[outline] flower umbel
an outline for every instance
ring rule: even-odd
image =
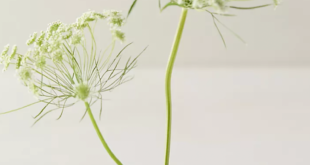
[[[126,45],[120,52],[115,55],[114,50],[118,41],[124,42],[125,36],[121,29],[125,22],[125,19],[119,11],[109,10],[102,13],[91,11],[85,13],[72,24],[65,24],[59,21],[54,22],[49,25],[46,31],[41,31],[40,35],[36,32],[32,34],[25,44],[32,46],[25,54],[17,53],[17,46],[13,46],[10,54],[8,54],[10,48],[8,44],[2,52],[0,58],[0,64],[4,64],[4,72],[11,64],[16,66],[17,74],[22,82],[35,96],[39,101],[18,109],[6,112],[0,114],[10,113],[38,103],[43,103],[47,104],[43,108],[34,118],[36,119],[35,124],[47,114],[53,111],[62,110],[57,120],[61,118],[65,109],[80,101],[84,102],[86,109],[85,114],[88,113],[99,138],[110,156],[118,165],[122,164],[109,148],[100,131],[91,111],[90,106],[100,100],[102,106],[102,92],[110,91],[129,80],[126,76],[136,65],[137,59],[140,55],[132,59],[127,59],[125,67],[120,67],[121,56],[125,50],[130,44]],[[102,45],[97,46],[95,34],[95,24],[101,20],[106,20],[109,26],[112,37],[111,44],[103,52],[101,49]],[[54,109],[46,111],[50,106],[54,106]],[[100,113],[103,111],[101,106]]]
[[[5,46],[0,57],[0,61],[4,66],[3,71],[7,70],[10,64],[16,65],[17,74],[24,85],[28,87],[31,92],[35,94],[39,101],[47,104],[47,106],[53,105],[60,110],[73,105],[79,100],[85,102],[87,101],[91,105],[99,100],[102,101],[102,92],[110,91],[129,80],[125,77],[129,71],[135,67],[137,58],[131,59],[129,58],[125,65],[122,69],[119,64],[121,59],[121,55],[130,44],[126,46],[115,56],[113,52],[117,41],[125,42],[125,35],[121,30],[126,18],[122,16],[121,12],[113,10],[101,12],[88,11],[78,18],[75,23],[69,24],[65,24],[59,21],[51,23],[45,31],[41,31],[39,36],[37,32],[33,33],[27,41],[27,45],[32,47],[24,54],[17,53],[17,46],[13,46],[10,54],[9,54],[10,45]],[[109,47],[105,51],[99,50],[96,43],[95,28],[96,22],[100,20],[106,20],[109,26],[112,37],[112,41]],[[37,120],[44,116],[44,113],[39,113],[36,117]],[[69,103],[69,98],[75,98],[76,101]],[[86,38],[91,35],[90,39]]]

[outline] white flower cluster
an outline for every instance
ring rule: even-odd
[[[124,42],[125,38],[125,36],[123,32],[119,29],[125,24],[125,19],[120,12],[113,10],[108,10],[110,11],[105,11],[104,14],[105,15],[107,16],[108,24],[110,25],[110,29],[112,34],[115,38],[121,40],[119,41]]]
[[[214,9],[219,12],[224,12],[227,8],[227,2],[231,1],[229,0],[172,0],[172,2],[174,2],[184,7],[188,8],[199,9],[203,9],[208,7],[212,7]]]
[[[13,46],[11,53],[9,53],[10,45],[6,45],[0,56],[0,64],[4,65],[3,71],[7,70],[10,64],[15,64],[20,80],[35,94],[39,94],[43,82],[36,80],[34,74],[36,73],[43,77],[48,77],[49,81],[52,81],[57,84],[59,77],[52,77],[57,75],[53,75],[53,70],[61,68],[60,69],[63,75],[67,78],[69,82],[74,83],[68,75],[69,73],[65,67],[64,63],[68,64],[74,69],[75,76],[83,77],[81,75],[81,68],[77,74],[76,68],[79,64],[75,61],[73,63],[73,57],[77,47],[80,46],[85,49],[84,43],[85,29],[91,29],[90,24],[91,22],[95,22],[99,20],[107,20],[114,41],[118,40],[122,42],[125,40],[125,34],[121,31],[121,27],[125,24],[125,17],[123,17],[120,11],[111,10],[100,13],[92,11],[88,11],[78,18],[74,24],[65,24],[59,21],[50,23],[46,31],[41,31],[40,34],[36,32],[32,34],[26,43],[29,46],[34,45],[25,55],[17,54],[17,46]],[[84,93],[88,89],[84,83],[76,88],[67,83],[67,80],[61,80],[67,85],[68,90],[76,95],[83,100],[87,98]],[[77,88],[81,92],[74,92]],[[52,61],[53,65],[49,65]],[[87,51],[85,55],[87,57]]]
[[[171,2],[175,3],[185,8],[198,9],[198,10],[203,9],[209,8],[210,7],[214,9],[217,12],[221,13],[226,11],[228,7],[227,3],[233,1],[241,1],[239,0],[171,0]],[[273,0],[275,6],[279,5],[281,0]]]
[[[8,54],[10,46],[8,45],[6,45],[0,56],[0,64],[3,64],[4,66],[3,72],[4,71],[6,71],[10,64],[10,61],[15,58],[17,51],[17,46],[15,45],[13,46],[12,51],[10,54]]]

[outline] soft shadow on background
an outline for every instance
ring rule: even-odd
[[[229,47],[225,49],[212,21],[211,16],[206,13],[190,11],[179,53],[173,78],[173,94],[174,110],[171,158],[171,165],[253,165],[272,164],[291,165],[309,165],[310,129],[310,60],[309,33],[310,25],[308,19],[310,15],[308,8],[310,1],[305,0],[293,1],[285,0],[275,12],[272,7],[248,11],[229,10],[233,13],[237,13],[237,17],[220,17],[221,21],[243,37],[248,43],[247,47],[225,29],[221,28]],[[129,19],[125,29],[128,42],[134,41],[133,47],[126,54],[134,55],[148,45],[148,49],[140,59],[137,69],[132,73],[134,80],[105,95],[103,119],[98,123],[112,149],[125,165],[156,165],[163,164],[165,145],[165,118],[164,77],[166,61],[169,54],[180,12],[179,8],[171,8],[160,14],[156,0],[140,0]],[[82,103],[65,111],[63,118],[58,121],[54,120],[58,117],[57,112],[48,116],[34,127],[30,127],[34,121],[32,117],[43,105],[37,105],[19,112],[0,117],[0,164],[9,165],[42,165],[56,165],[113,164],[97,137],[88,118],[79,123],[85,109]],[[32,32],[46,29],[48,23],[59,20],[66,23],[70,23],[87,10],[119,9],[125,13],[131,4],[130,0],[90,0],[86,1],[60,0],[49,1],[45,0],[1,0],[0,5],[0,46],[8,43],[20,45],[20,52],[27,50],[25,42]],[[16,71],[12,69],[0,75],[0,112],[20,107],[35,101],[34,97],[21,84],[14,75]],[[270,0],[246,2],[250,5],[270,3]],[[95,115],[99,113],[99,104],[93,108]],[[111,36],[104,36],[108,42]]]

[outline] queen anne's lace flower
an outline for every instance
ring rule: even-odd
[[[107,16],[108,20],[108,24],[109,24],[111,28],[118,27],[119,27],[123,26],[125,22],[125,18],[122,16],[120,12],[114,10],[110,10],[108,11],[104,11],[104,14]]]
[[[17,47],[13,46],[10,54],[8,55],[10,45],[6,45],[0,56],[0,61],[4,66],[4,72],[8,68],[10,64],[15,64],[19,78],[34,93],[39,96],[52,97],[58,98],[61,103],[64,99],[59,97],[60,93],[67,97],[74,97],[84,101],[90,97],[90,89],[94,89],[96,97],[98,99],[101,92],[108,91],[125,82],[122,78],[130,70],[134,67],[136,59],[129,61],[125,69],[111,72],[113,65],[117,65],[114,60],[111,65],[106,65],[112,54],[107,57],[107,61],[104,60],[103,56],[97,48],[94,35],[94,28],[89,24],[101,20],[106,20],[109,26],[112,37],[112,43],[118,41],[125,42],[125,35],[121,30],[126,18],[122,16],[121,12],[113,10],[109,10],[102,13],[91,11],[84,13],[81,17],[77,18],[76,22],[71,24],[65,24],[59,21],[51,23],[45,31],[37,32],[33,33],[27,41],[27,45],[32,46],[24,55],[17,53]],[[92,50],[87,50],[85,35],[90,32],[92,41],[88,41],[92,46]],[[110,66],[105,72],[111,74],[108,78],[104,78],[103,70],[106,66]],[[111,77],[120,77],[109,84],[107,84]],[[116,59],[121,58],[118,55]]]
[[[35,123],[42,119],[47,113],[57,110],[62,110],[58,119],[62,116],[64,109],[74,105],[79,101],[84,102],[88,112],[98,133],[99,130],[89,107],[98,101],[103,102],[102,92],[110,91],[129,80],[125,77],[129,71],[135,67],[138,57],[128,59],[123,69],[120,64],[123,51],[131,44],[126,45],[119,53],[115,53],[116,46],[116,42],[125,40],[125,35],[120,29],[124,25],[125,19],[119,11],[111,11],[102,13],[91,11],[85,13],[72,24],[65,24],[59,21],[51,23],[45,31],[41,31],[40,36],[36,32],[31,35],[26,44],[32,47],[23,55],[17,52],[17,47],[13,46],[11,54],[8,55],[9,46],[5,47],[0,56],[0,61],[4,66],[4,71],[8,68],[10,64],[16,65],[17,74],[20,80],[39,101],[35,103],[27,105],[26,107],[39,103],[46,103],[45,107],[34,117],[36,119]],[[104,49],[101,45],[97,45],[95,31],[95,26],[98,20],[107,20],[112,38],[111,46]],[[117,164],[121,164],[119,160],[115,161]],[[52,105],[54,109],[48,110]],[[16,111],[14,110],[5,113]]]

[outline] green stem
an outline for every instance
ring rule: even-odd
[[[166,95],[167,113],[167,133],[166,146],[166,150],[165,165],[169,165],[170,150],[171,136],[171,127],[172,111],[171,90],[171,80],[172,72],[174,64],[178,50],[182,35],[186,19],[187,15],[187,9],[183,8],[179,24],[175,38],[168,63],[166,71],[166,75],[165,88]]]
[[[102,143],[104,147],[110,156],[115,162],[118,165],[122,165],[122,164],[118,159],[113,153],[109,147],[101,133],[99,128],[95,120],[91,110],[88,102],[85,102],[85,105],[87,109],[89,115],[93,125],[96,131],[98,136]]]

